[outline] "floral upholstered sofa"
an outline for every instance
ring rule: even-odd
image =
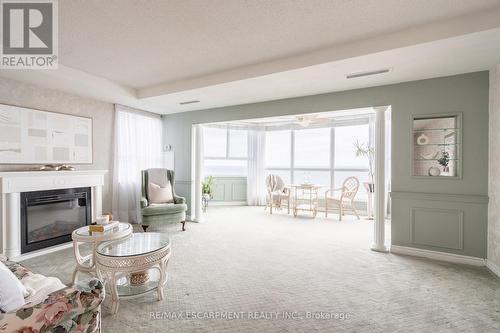
[[[102,283],[97,279],[91,279],[87,281],[82,281],[77,284],[61,289],[50,294],[42,301],[36,304],[28,303],[21,308],[14,312],[6,313],[0,313],[0,333],[9,333],[13,332],[28,333],[60,332],[83,333],[85,332],[92,333],[100,332],[101,308],[101,304],[104,298],[104,289]],[[21,264],[16,262],[10,261],[0,257],[0,259],[16,276],[20,280],[26,275],[31,273],[28,269]]]

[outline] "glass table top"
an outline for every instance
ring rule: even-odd
[[[132,226],[131,225],[127,223],[119,222],[116,226],[111,229],[104,231],[106,232],[98,233],[94,233],[90,232],[88,226],[82,227],[78,229],[75,231],[77,235],[82,236],[92,236],[97,235],[99,236],[114,232],[125,231],[130,228],[132,228]]]
[[[168,235],[163,233],[148,232],[144,233],[133,233],[129,238],[118,240],[105,242],[99,245],[96,251],[101,255],[116,257],[132,256],[143,255],[166,247],[170,245],[170,239]]]

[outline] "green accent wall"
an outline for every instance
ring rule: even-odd
[[[172,144],[175,152],[175,172],[181,183],[177,192],[191,198],[191,132],[193,124],[246,119],[273,116],[341,110],[365,107],[392,105],[392,163],[391,167],[392,189],[392,244],[486,258],[488,187],[488,127],[489,81],[488,71],[409,82],[390,85],[256,103],[174,114],[164,116],[165,144]],[[461,179],[432,178],[426,179],[411,177],[411,116],[444,113],[462,113],[463,158]]]

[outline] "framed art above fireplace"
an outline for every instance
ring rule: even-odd
[[[11,105],[0,104],[0,164],[92,164],[92,119],[84,117],[25,108]]]

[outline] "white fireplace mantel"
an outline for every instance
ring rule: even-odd
[[[0,184],[1,200],[0,205],[1,217],[0,232],[1,230],[0,249],[2,253],[11,258],[20,258],[21,254],[21,238],[20,193],[25,192],[58,189],[62,189],[82,187],[91,187],[91,203],[92,221],[98,215],[102,214],[102,187],[104,184],[104,175],[108,172],[105,170],[84,170],[80,171],[32,171],[10,172],[0,172]],[[38,253],[42,254],[43,250]]]

